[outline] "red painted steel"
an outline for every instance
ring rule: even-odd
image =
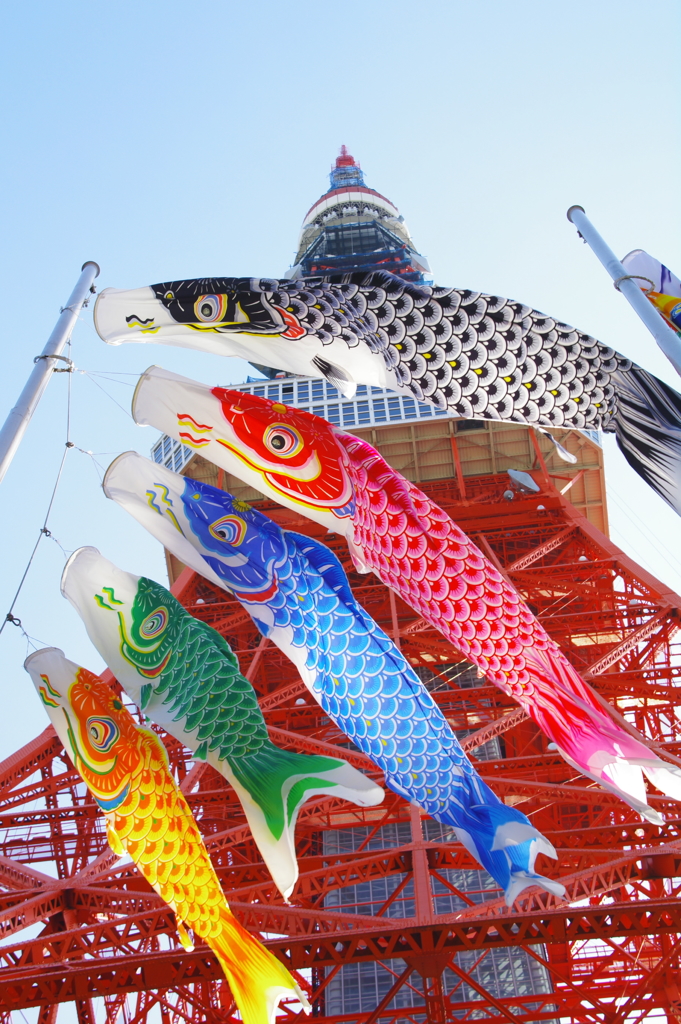
[[[573,771],[505,695],[475,676],[445,640],[373,577],[357,576],[341,539],[295,516],[295,528],[325,540],[343,560],[357,598],[389,633],[396,636],[410,661],[434,681],[433,695],[454,728],[469,731],[468,748],[502,735],[503,757],[478,762],[481,773],[507,802],[519,806],[557,846],[558,863],[542,860],[538,870],[564,879],[567,901],[533,889],[510,911],[495,892],[482,904],[456,886],[453,872],[476,866],[458,843],[426,840],[420,812],[389,792],[382,807],[363,810],[336,799],[312,799],[301,811],[297,833],[301,877],[289,907],[279,897],[249,835],[238,801],[224,780],[209,767],[192,765],[189,753],[163,733],[171,763],[192,805],[234,911],[247,927],[261,934],[307,989],[319,1024],[395,1024],[399,1022],[512,1021],[639,1022],[654,1010],[681,1021],[680,947],[681,917],[681,807],[660,794],[650,800],[668,819],[659,829]],[[233,1000],[210,951],[202,945],[190,954],[179,945],[173,915],[129,863],[120,864],[107,847],[101,818],[51,728],[0,764],[0,1023],[15,1009],[40,1006],[39,1024],[55,1024],[60,1003],[75,1001],[79,1021],[144,1023],[150,1015],[164,1024],[235,1021]],[[507,476],[463,477],[420,485],[502,566],[574,664],[660,755],[681,764],[679,627],[681,599],[644,571],[578,513],[539,472],[540,494],[507,501]],[[225,634],[255,686],[274,739],[293,749],[329,752],[345,739],[308,695],[290,664],[272,644],[262,644],[248,616],[229,597],[186,569],[173,588],[187,609]],[[500,950],[521,950],[549,976],[553,991],[542,996],[491,992],[470,969]],[[385,975],[384,995],[372,1010],[332,1015],[327,997],[343,966],[371,962]],[[346,906],[332,897],[345,887],[383,879],[392,886],[382,904]],[[325,853],[323,834],[360,826],[368,828],[368,838],[355,853]],[[369,841],[382,826],[400,824],[405,842],[376,850]],[[363,755],[343,749],[341,753],[380,781],[381,774]],[[286,526],[292,515],[269,501],[260,508]],[[412,917],[391,916],[408,891]],[[443,894],[453,897],[459,907],[440,913]],[[292,1006],[285,1020],[302,1019]]]

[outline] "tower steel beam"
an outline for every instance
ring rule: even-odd
[[[468,882],[477,865],[449,835],[429,840],[428,822],[392,792],[380,807],[362,809],[338,799],[315,798],[301,808],[296,835],[301,875],[290,906],[283,904],[255,847],[238,802],[226,782],[210,767],[195,768],[191,753],[161,732],[173,768],[189,800],[233,909],[305,981],[319,1024],[399,1024],[424,1020],[446,1022],[474,1013],[478,1020],[620,1022],[656,1010],[678,1021],[681,918],[681,816],[673,800],[650,794],[668,821],[655,828],[616,798],[574,773],[510,699],[480,678],[451,646],[374,578],[361,576],[348,564],[349,580],[358,599],[398,642],[474,758],[484,743],[496,743],[498,755],[476,762],[481,774],[506,802],[519,806],[556,846],[558,862],[542,861],[538,869],[565,881],[566,901],[532,889],[510,910],[494,887],[473,895]],[[49,729],[0,765],[0,1005],[20,1009],[38,1005],[42,1024],[54,1024],[57,1005],[75,1000],[82,1020],[105,999],[108,1022],[125,1010],[129,1024],[160,1012],[164,1024],[233,1020],[234,1004],[211,951],[201,945],[191,954],[179,945],[173,915],[130,864],[121,864],[108,849],[101,820],[53,731]],[[652,746],[672,758],[681,756],[681,727],[674,712],[681,689],[680,598],[635,564],[571,504],[583,482],[561,495],[547,451],[538,495],[508,502],[506,474],[466,475],[464,497],[455,477],[419,483],[466,530],[479,534],[578,670],[591,673],[593,686]],[[306,691],[292,666],[274,646],[262,646],[255,626],[231,597],[185,569],[172,588],[186,608],[227,635],[249,673],[274,740],[288,748],[343,755],[381,782],[381,773],[347,742]],[[331,1011],[337,979],[367,963],[382,964],[387,983],[371,1010]],[[493,991],[480,970],[513,952],[545,971],[549,991],[543,994]],[[347,560],[342,541],[269,502],[261,502],[265,514],[327,543]],[[331,854],[326,838],[360,828],[365,837],[360,848]],[[383,886],[381,900],[365,899],[373,882]],[[467,451],[462,440],[457,447],[464,475]],[[26,941],[26,928],[38,925],[41,933]]]

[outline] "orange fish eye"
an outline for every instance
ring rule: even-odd
[[[282,458],[290,458],[298,454],[304,446],[303,438],[295,428],[285,424],[275,424],[266,428],[263,437],[263,443],[270,452]]]

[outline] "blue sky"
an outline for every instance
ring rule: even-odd
[[[3,235],[0,418],[13,403],[86,259],[102,265],[98,286],[133,287],[188,275],[281,275],[291,262],[302,216],[327,186],[327,172],[342,142],[360,160],[369,183],[397,203],[439,282],[512,296],[577,326],[626,353],[680,389],[681,383],[565,217],[567,206],[580,202],[619,255],[642,246],[681,274],[678,189],[679,5],[661,0],[646,18],[639,2],[433,2],[257,3],[66,2],[6,5],[0,42],[1,112],[5,156],[0,166]],[[242,363],[152,345],[108,348],[96,337],[89,310],[74,332],[73,356],[79,369],[118,375],[116,380],[77,373],[72,378],[72,440],[105,467],[116,453],[133,447],[147,454],[157,434],[135,426],[127,413],[135,375],[154,362],[207,382],[238,383],[247,371]],[[4,616],[42,521],[63,447],[67,374],[55,376],[0,492],[0,521],[3,539],[0,614]],[[92,543],[127,570],[166,579],[161,549],[100,492],[97,464],[76,449],[70,453],[50,524],[66,550]],[[606,452],[613,537],[675,589],[681,589],[679,519],[627,468],[608,437]],[[42,544],[16,610],[29,634],[97,670],[102,667],[75,614],[58,593],[63,551],[49,539]],[[0,717],[0,757],[5,756],[48,724],[22,666],[27,641],[9,625],[0,638],[5,713]]]

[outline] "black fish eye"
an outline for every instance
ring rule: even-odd
[[[280,450],[284,448],[286,444],[286,439],[280,434],[275,434],[271,437],[270,442],[271,446],[276,450]]]
[[[211,304],[207,303],[203,303],[201,307],[201,311],[204,316],[208,317],[212,315],[213,311]]]

